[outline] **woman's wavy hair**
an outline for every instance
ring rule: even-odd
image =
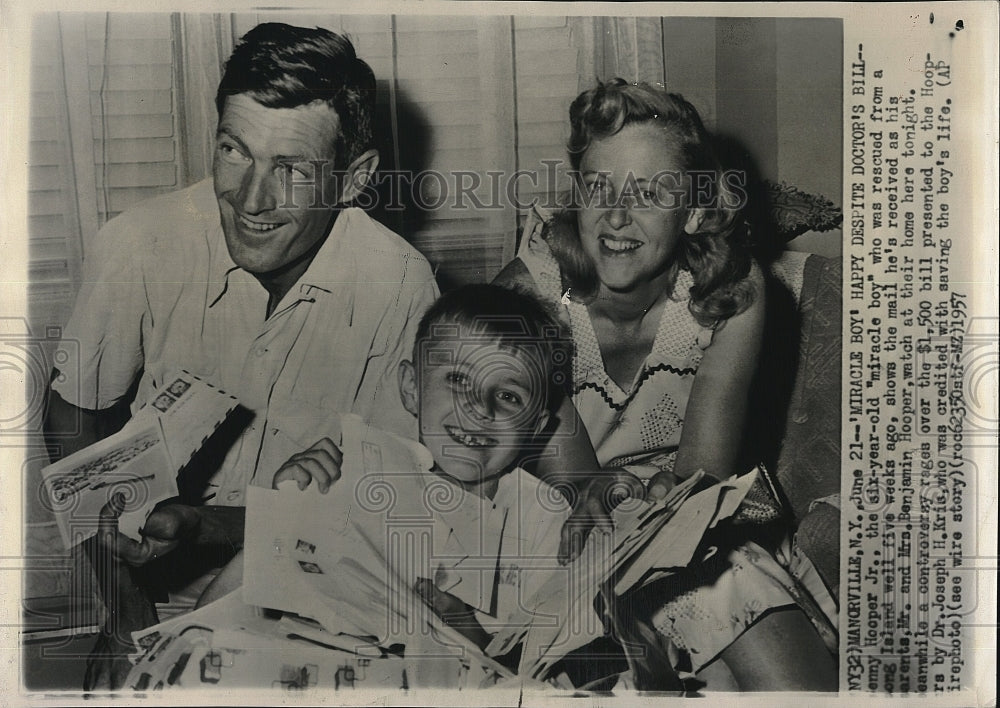
[[[682,234],[671,268],[671,289],[680,269],[690,270],[694,281],[689,294],[689,308],[698,322],[705,326],[712,326],[746,309],[754,299],[754,288],[746,279],[752,264],[749,236],[740,214],[746,196],[740,183],[730,184],[713,147],[713,142],[695,109],[681,96],[644,83],[633,84],[617,77],[580,94],[570,106],[571,136],[567,145],[571,164],[577,176],[584,155],[592,142],[613,136],[630,124],[654,123],[664,128],[664,139],[674,142],[684,160],[683,168],[687,174],[695,171],[715,177],[698,196],[699,208],[704,208],[705,217],[697,234]],[[565,285],[571,288],[573,295],[587,302],[597,294],[598,282],[594,265],[581,247],[576,220],[577,198],[571,197],[567,206],[548,223],[546,239],[561,268]],[[688,197],[693,196],[695,190],[688,188]]]

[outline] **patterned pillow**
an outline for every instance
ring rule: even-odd
[[[824,232],[839,227],[843,218],[842,210],[824,196],[805,192],[792,185],[765,180],[764,184],[770,207],[770,213],[780,241],[788,241],[808,231]]]

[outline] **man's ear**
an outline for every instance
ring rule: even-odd
[[[699,233],[706,217],[706,212],[704,209],[696,208],[689,211],[685,225],[684,230],[688,235],[694,235]]]
[[[348,204],[358,197],[365,188],[371,181],[379,163],[379,153],[375,149],[367,151],[350,163],[345,172],[345,182],[341,196],[340,203]]]
[[[400,397],[404,407],[407,411],[416,417],[419,415],[419,394],[417,388],[416,373],[415,368],[412,362],[408,360],[402,360],[399,365],[398,370],[398,380]]]

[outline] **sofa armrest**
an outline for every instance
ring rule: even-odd
[[[802,520],[815,500],[840,491],[841,412],[842,266],[839,260],[813,255],[806,261],[799,307],[800,321],[799,358],[785,422],[785,428],[777,458],[775,476],[784,491],[797,519]]]

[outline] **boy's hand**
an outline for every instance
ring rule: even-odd
[[[621,469],[606,469],[599,473],[584,487],[562,529],[557,560],[562,565],[570,563],[580,555],[591,531],[597,527],[609,531],[614,528],[609,514],[620,504],[628,498],[643,498],[645,493],[643,483],[633,474]]]
[[[180,504],[168,504],[153,511],[140,531],[143,537],[140,543],[118,531],[118,519],[124,507],[124,495],[118,493],[103,507],[100,513],[97,537],[98,545],[133,567],[139,567],[171,551],[183,540],[190,540],[196,535],[200,524],[200,515],[194,507]]]
[[[272,485],[276,490],[283,481],[296,480],[299,490],[305,490],[314,479],[321,493],[327,493],[332,484],[340,478],[343,455],[339,447],[328,438],[323,438],[306,450],[293,456],[279,468],[274,477]]]
[[[483,628],[475,617],[475,610],[456,597],[437,588],[432,580],[425,578],[418,578],[414,585],[414,590],[435,613],[448,625],[470,640],[482,650],[489,644],[491,637]]]

